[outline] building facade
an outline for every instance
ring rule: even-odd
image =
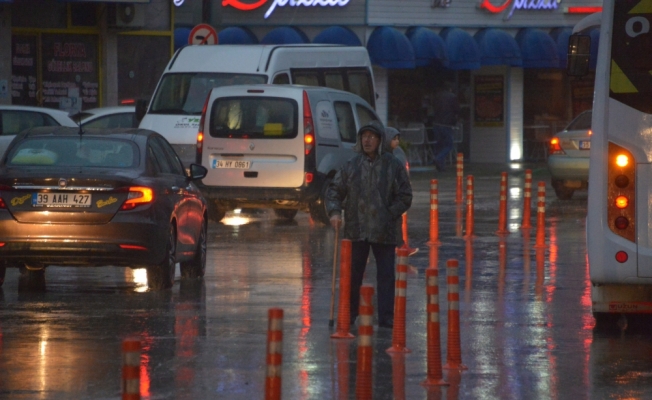
[[[9,90],[0,91],[0,103],[33,104],[58,108],[68,105],[66,98],[79,97],[83,108],[113,105],[126,98],[148,98],[174,49],[187,43],[189,30],[200,22],[210,23],[219,33],[219,43],[335,43],[367,46],[373,63],[377,95],[376,108],[383,121],[399,128],[424,124],[428,129],[432,124],[433,98],[444,87],[451,85],[460,105],[460,122],[463,134],[458,147],[472,162],[499,162],[541,159],[545,154],[545,139],[592,104],[592,79],[570,79],[565,73],[566,44],[573,24],[602,5],[600,1],[584,0],[209,0],[133,0],[135,16],[121,3],[100,1],[0,0],[0,90],[5,80]],[[35,4],[42,14],[34,15]]]

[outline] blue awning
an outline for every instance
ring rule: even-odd
[[[589,64],[589,70],[595,70],[597,65],[597,61],[599,42],[600,34],[600,30],[597,26],[589,31],[589,35],[591,39],[590,55]]]
[[[174,29],[174,49],[175,51],[180,48],[184,46],[189,44],[189,35],[192,29],[188,27],[179,27]]]
[[[440,34],[446,44],[447,52],[449,63],[448,68],[455,70],[467,70],[478,69],[481,67],[480,58],[480,51],[476,42],[470,34],[459,28],[443,28]]]
[[[444,66],[448,66],[448,58],[446,49],[446,45],[443,39],[433,31],[424,27],[411,27],[406,31],[406,35],[413,47],[415,58],[415,66],[425,66],[435,63],[439,63]]]
[[[517,41],[509,34],[501,29],[486,28],[478,31],[474,36],[480,51],[480,61],[483,66],[498,65],[506,65],[516,67],[522,67],[522,61],[521,54]]]
[[[567,28],[556,28],[551,31],[550,35],[556,43],[557,48],[557,52],[559,59],[559,68],[566,68],[568,52],[569,38],[572,33],[572,28],[565,27]]]
[[[540,29],[534,28],[523,28],[517,33],[516,40],[520,47],[524,68],[559,68],[559,57],[557,51],[557,45],[550,35]]]
[[[310,41],[304,32],[295,27],[278,27],[269,32],[264,36],[260,42],[262,44],[297,44],[310,43]]]
[[[348,28],[340,26],[332,26],[321,31],[313,40],[313,43],[328,44],[338,44],[350,46],[363,46],[357,35],[353,31]]]
[[[367,47],[372,63],[388,69],[407,69],[415,67],[415,55],[411,44],[408,38],[402,33],[393,27],[376,27],[368,39]]]
[[[248,29],[244,27],[229,27],[222,30],[218,33],[218,44],[257,44],[258,40],[254,33]]]

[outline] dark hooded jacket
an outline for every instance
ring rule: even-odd
[[[412,200],[412,190],[406,170],[398,159],[386,150],[384,128],[379,122],[374,121],[358,131],[356,144],[354,148],[358,153],[347,162],[337,173],[330,184],[326,196],[326,208],[329,215],[340,214],[344,211],[344,238],[355,241],[366,240],[372,243],[390,244],[397,245],[400,233],[397,222],[404,212],[410,208]],[[381,142],[378,148],[379,154],[373,161],[362,151],[361,138],[362,132],[370,130],[379,135]]]

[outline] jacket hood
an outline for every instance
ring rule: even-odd
[[[391,147],[391,141],[398,135],[400,135],[400,131],[393,127],[386,127],[385,130],[385,139],[384,143],[385,147],[384,151],[388,152],[392,152],[393,151]]]
[[[378,154],[388,151],[385,147],[387,142],[386,137],[386,132],[384,126],[378,121],[375,120],[360,128],[357,134],[357,138],[356,143],[353,150],[359,153],[363,153],[361,141],[361,136],[364,131],[371,131],[377,134],[380,138],[380,143],[378,149]]]

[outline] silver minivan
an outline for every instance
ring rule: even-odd
[[[196,162],[208,168],[208,174],[199,184],[204,195],[209,201],[210,219],[220,221],[228,210],[239,208],[273,208],[279,218],[292,220],[299,210],[309,211],[314,220],[327,223],[328,219],[324,205],[324,192],[335,173],[353,154],[358,128],[379,119],[370,104],[355,94],[329,88],[293,85],[246,85],[218,87],[212,90],[206,101],[198,134]]]

